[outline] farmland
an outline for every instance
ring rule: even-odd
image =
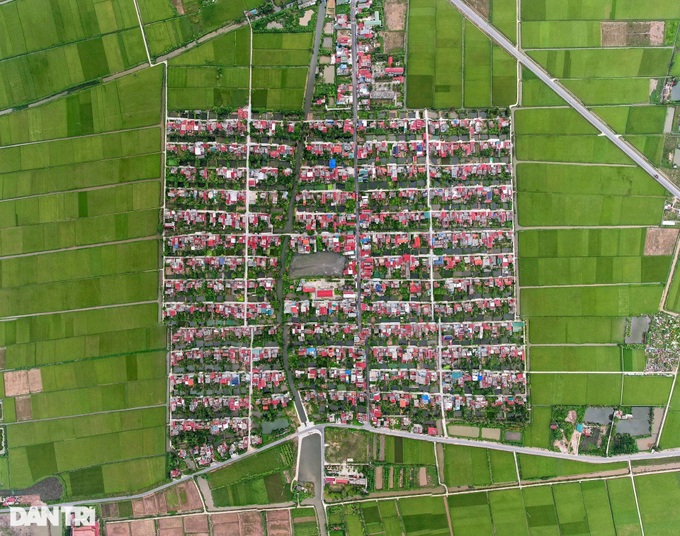
[[[444,450],[444,481],[449,488],[458,488],[470,486],[486,486],[517,481],[514,458],[512,453],[479,448],[451,445],[445,445]]]
[[[0,109],[11,107],[35,100],[129,68],[146,61],[144,46],[133,3],[123,3],[106,0],[102,2],[88,0],[74,3],[39,0],[19,0],[0,6],[0,35],[4,36],[0,44]],[[29,31],[38,24],[41,31]]]
[[[296,461],[296,454],[297,444],[293,442],[289,442],[250,457],[244,460],[208,474],[207,479],[211,490],[213,501],[216,506],[239,506],[289,502],[293,497],[290,483],[294,476],[294,465]]]
[[[407,73],[408,107],[417,108],[429,107],[434,108],[470,107],[507,106],[515,102],[516,98],[515,80],[516,62],[504,51],[495,47],[483,33],[470,23],[465,23],[461,15],[446,0],[415,0],[410,3],[408,31],[408,69]],[[499,21],[507,34],[514,37],[514,23],[510,19],[509,7],[497,1],[492,10],[492,19]]]
[[[0,340],[3,347],[3,410],[9,454],[9,485],[16,488],[27,487],[45,476],[60,475],[70,497],[98,496],[144,488],[165,478],[166,423],[165,330],[158,322],[158,209],[160,202],[160,137],[162,68],[153,68],[32,108],[2,117],[0,185],[5,217],[0,225],[2,239],[0,268],[3,302]]]
[[[180,4],[181,12],[174,8],[171,3],[160,0],[140,0],[139,5],[146,35],[152,57],[157,57],[181,46],[231,22],[236,22],[244,19],[244,11],[257,8],[263,5],[262,0],[239,0],[231,2],[218,2],[203,4],[199,2],[191,1]]]
[[[204,109],[243,106],[247,104],[251,72],[250,57],[251,35],[246,27],[210,40],[170,61],[168,79],[168,107],[175,110],[200,108]],[[294,33],[254,33],[252,37],[252,104],[254,109],[297,110],[302,108],[304,92],[311,56],[312,34],[308,32]]]
[[[504,536],[539,534],[641,534],[643,525],[645,534],[657,535],[672,534],[679,520],[672,506],[680,497],[680,488],[676,473],[650,475],[637,475],[634,482],[639,502],[639,515],[630,477],[597,479],[511,489],[452,494],[447,498],[408,499],[369,501],[328,508],[328,517],[331,534],[345,534],[349,536],[364,534],[426,534],[425,517],[430,516],[429,534],[493,534]],[[449,509],[450,526],[445,512],[444,507]]]

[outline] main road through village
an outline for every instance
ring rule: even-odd
[[[324,432],[327,427],[342,427],[368,431],[442,444],[463,445],[515,453],[588,462],[594,464],[605,464],[613,461],[660,460],[680,456],[680,449],[676,449],[619,456],[612,458],[567,454],[538,448],[509,445],[470,439],[425,436],[408,432],[385,429],[377,429],[368,424],[363,426],[319,424],[307,423],[296,432],[273,442],[259,449],[216,464],[139,494],[100,499],[58,503],[63,506],[69,505],[102,503],[123,500],[139,499],[151,493],[157,492],[219,468],[227,466],[293,439],[299,440],[312,434],[321,434],[320,449],[321,460],[324,460]],[[562,98],[583,117],[658,182],[674,195],[680,197],[680,189],[658,170],[636,149],[617,134],[603,121],[538,64],[509,40],[462,0],[449,0],[463,15],[518,61],[522,65],[531,71]],[[356,58],[356,47],[353,45],[353,52]],[[353,116],[357,115],[355,106]],[[8,508],[0,511],[7,512]],[[224,29],[218,30],[221,34]],[[195,46],[198,42],[189,45]]]

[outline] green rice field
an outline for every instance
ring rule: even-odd
[[[162,0],[138,0],[146,35],[152,57],[158,57],[206,34],[216,29],[244,19],[244,11],[254,9],[263,5],[262,0],[240,0],[225,2],[202,3],[195,0],[184,1],[182,4],[184,13],[180,13],[173,7],[172,3]]]
[[[675,19],[680,18],[680,6],[672,0],[663,0],[650,4],[642,4],[633,0],[524,0],[522,4],[522,14],[522,21],[545,20],[654,20]]]
[[[622,370],[622,350],[617,346],[532,346],[530,370],[535,371],[569,371],[576,372],[580,371],[589,372],[616,372]]]
[[[493,46],[488,38],[473,25],[464,23],[462,16],[446,0],[412,0],[409,6],[408,37],[407,106],[411,108],[450,108],[463,106],[470,107],[508,106],[516,101],[516,63],[506,52]],[[515,38],[514,5],[504,2],[494,2],[491,8],[491,19],[511,38]]]
[[[158,303],[159,259],[158,229],[161,198],[160,176],[162,68],[151,68],[2,118],[0,160],[2,220],[0,224],[0,292],[5,306],[0,307],[0,340],[3,347],[3,411],[8,447],[8,488],[26,488],[45,476],[60,475],[68,497],[94,497],[145,489],[166,479],[166,333],[159,321]],[[31,368],[41,377],[42,389],[27,393],[6,390],[13,370]],[[106,19],[108,2],[96,3],[99,20]]]
[[[487,486],[505,483],[516,482],[517,478],[514,460],[512,453],[487,449],[454,445],[444,445],[444,482],[450,488],[459,488],[469,486]]]
[[[290,501],[293,497],[289,482],[294,478],[294,466],[296,459],[297,444],[293,442],[288,442],[207,474],[207,478],[215,506],[238,506],[281,503]]]
[[[168,88],[168,108],[173,110],[243,106],[247,104],[250,81],[250,32],[246,27],[208,41],[169,61]],[[309,62],[311,58],[312,32],[257,34],[253,34],[252,83],[252,104],[254,109],[297,110],[302,109]]]

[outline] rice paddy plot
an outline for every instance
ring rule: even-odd
[[[530,288],[521,290],[522,308],[522,315],[530,317],[572,316],[576,317],[599,316],[603,317],[620,316],[636,316],[655,313],[658,309],[659,300],[663,289],[662,285],[630,285],[596,287],[592,286],[561,288]]]
[[[601,46],[601,25],[599,21],[567,20],[569,21],[526,21],[522,23],[522,46],[526,49],[549,48],[564,48],[597,47]]]
[[[648,196],[665,197],[665,191],[662,186],[637,167],[611,166],[589,166],[574,164],[532,163],[519,163],[517,176],[518,188],[519,192],[530,192],[601,195],[616,196]]]
[[[290,482],[294,477],[293,465],[295,464],[297,444],[293,442],[288,442],[207,474],[207,478],[215,506],[241,506],[257,504],[270,504],[287,502],[294,498],[290,489]]]
[[[625,317],[608,317],[578,316],[574,317],[564,316],[552,316],[548,317],[534,317],[529,320],[528,338],[534,344],[561,344],[566,343],[570,344],[623,343],[624,339],[626,321]]]
[[[680,480],[677,473],[667,473],[652,475],[643,475],[635,477],[635,484],[642,522],[645,530],[645,534],[670,536],[677,532],[677,528],[680,523],[680,512],[675,506],[680,500]]]
[[[181,10],[177,11],[171,7],[171,4],[162,0],[141,0],[139,3],[147,39],[152,57],[156,57],[177,48],[206,34],[213,30],[245,19],[244,12],[258,8],[264,3],[260,0],[240,0],[225,2],[219,1],[210,3],[190,2],[183,2]]]
[[[651,4],[642,4],[633,0],[525,0],[522,5],[522,21],[539,20],[606,20],[610,19],[623,20],[658,20],[680,18],[680,7],[672,0],[664,0]]]
[[[619,78],[665,76],[672,54],[672,48],[643,48],[599,49],[587,49],[534,50],[527,53],[550,72],[552,76],[562,79]]]
[[[624,283],[662,283],[667,279],[672,258],[668,256],[651,256],[647,257],[566,257],[542,259],[538,258],[526,259],[520,258],[519,270],[523,286],[578,285]]]
[[[536,371],[607,372],[617,372],[621,370],[621,349],[617,346],[540,346],[532,345],[530,352],[531,371]]]
[[[490,0],[490,20],[492,24],[502,32],[514,43],[516,42],[517,24],[517,5],[503,0]]]
[[[557,405],[619,405],[621,396],[621,387],[623,379],[621,374],[554,374],[530,374],[530,382],[533,404],[550,406]]]
[[[491,43],[487,36],[472,24],[466,21],[464,25],[464,106],[468,108],[487,107],[491,104]]]
[[[623,387],[623,395],[622,404],[625,406],[665,406],[669,398],[671,386],[673,382],[672,374],[668,376],[624,376]]]
[[[398,507],[402,520],[406,536],[423,536],[428,535],[436,536],[450,534],[449,526],[445,508],[446,508],[444,499],[440,497],[416,497],[412,498],[398,499]]]
[[[15,112],[0,117],[0,145],[7,145],[43,141],[51,139],[95,134],[116,130],[128,129],[160,124],[162,83],[163,69],[159,66],[150,68],[40,106]]]

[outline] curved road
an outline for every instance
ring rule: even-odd
[[[680,197],[680,188],[672,182],[660,171],[640,152],[633,145],[626,141],[606,124],[602,119],[591,111],[556,79],[551,77],[549,73],[538,63],[517,47],[504,35],[462,0],[449,0],[463,15],[520,63],[534,74],[563,99],[585,119],[620,149],[648,174],[676,197]]]

